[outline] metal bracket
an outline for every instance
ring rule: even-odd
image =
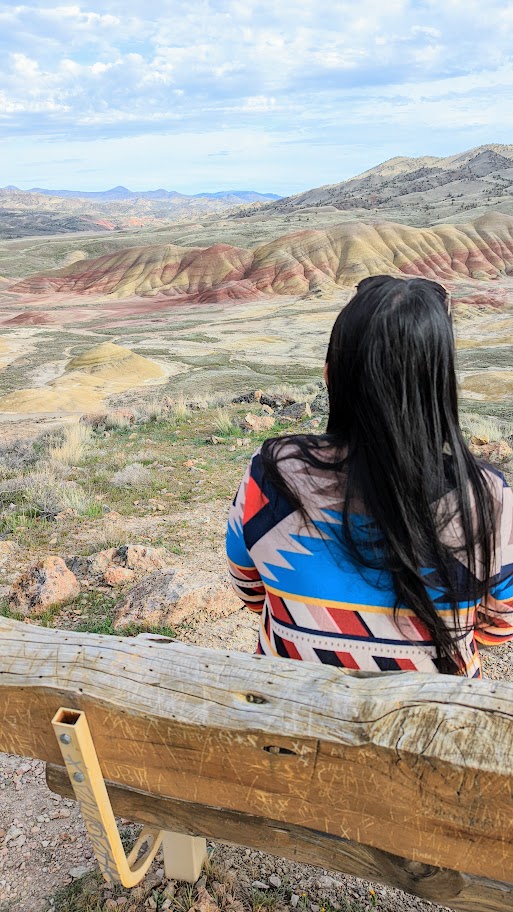
[[[145,826],[127,858],[125,854],[85,714],[73,709],[60,708],[54,717],[52,723],[69,777],[79,805],[94,852],[104,878],[109,883],[120,883],[125,887],[134,887],[144,878],[161,846],[164,852],[164,864],[166,877],[194,882],[199,878],[203,862],[206,856],[206,840],[200,837],[185,836]],[[146,850],[140,854],[146,844]]]

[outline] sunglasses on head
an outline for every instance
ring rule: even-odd
[[[451,313],[451,305],[452,303],[451,292],[439,283],[423,278],[414,279],[414,281],[430,286],[437,294],[445,305],[449,316]],[[378,286],[396,277],[387,275],[368,276],[362,280],[355,286],[358,292],[371,285]]]

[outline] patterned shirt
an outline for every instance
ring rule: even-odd
[[[341,545],[343,504],[340,477],[333,472],[307,466],[291,451],[291,457],[280,462],[280,471],[299,493],[309,518],[307,522],[292,504],[265,476],[259,450],[253,456],[229,512],[227,536],[227,552],[233,587],[248,608],[261,614],[257,652],[272,656],[326,663],[345,668],[369,671],[410,670],[436,672],[436,649],[426,626],[409,607],[399,607],[394,614],[396,597],[388,571],[358,568]],[[489,468],[487,474],[497,506],[496,555],[490,597],[485,609],[466,600],[459,601],[460,630],[455,629],[450,602],[431,570],[423,570],[428,593],[456,638],[464,664],[458,673],[471,677],[481,677],[481,665],[477,644],[492,645],[513,639],[513,493],[499,471]],[[461,545],[462,535],[454,519],[443,532],[444,541]],[[468,569],[458,562],[458,579],[468,573]],[[333,460],[334,452],[324,448],[324,458]]]

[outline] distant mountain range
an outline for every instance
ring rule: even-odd
[[[419,226],[435,224],[442,221],[457,222],[485,214],[492,209],[513,215],[513,145],[489,144],[445,158],[430,156],[417,158],[395,157],[355,177],[342,182],[323,186],[272,202],[260,208],[255,218],[263,219],[288,213],[341,211],[351,218],[366,219],[378,217]]]
[[[162,201],[167,200],[208,199],[228,200],[237,203],[244,202],[249,203],[273,200],[280,200],[280,195],[269,193],[262,194],[255,191],[245,191],[229,190],[212,193],[200,193],[192,195],[183,194],[176,191],[161,189],[146,191],[132,191],[122,185],[103,191],[55,190],[35,187],[25,191],[12,185],[0,189],[22,193],[33,193],[60,198],[72,198],[93,200],[99,202],[108,202],[120,200],[129,200],[144,199]]]
[[[395,157],[348,180],[308,190],[285,198],[269,193],[264,194],[253,191],[226,190],[189,196],[170,190],[133,191],[121,186],[103,191],[50,190],[41,188],[23,191],[11,186],[0,190],[0,237],[6,238],[82,231],[93,232],[155,228],[183,222],[195,224],[218,219],[236,223],[243,219],[254,222],[257,236],[262,224],[277,221],[275,237],[294,223],[299,227],[326,228],[351,220],[374,222],[381,220],[418,227],[463,223],[493,212],[513,216],[513,145],[489,144],[447,157],[426,156],[417,158]]]
[[[261,194],[254,191],[221,191],[190,196],[162,189],[137,192],[120,186],[104,191],[91,192],[70,190],[50,190],[42,188],[23,190],[11,185],[0,189],[0,238],[11,239],[32,236],[65,234],[85,231],[102,232],[140,228],[156,228],[166,223],[193,222],[214,216],[222,217],[243,207],[257,208],[280,198],[275,194]]]

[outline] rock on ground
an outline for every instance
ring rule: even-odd
[[[505,441],[487,442],[482,438],[472,436],[470,444],[470,449],[473,454],[484,461],[489,461],[499,463],[507,462],[513,455],[513,450],[509,444]]]
[[[286,406],[279,411],[279,418],[282,419],[299,420],[307,417],[311,417],[312,413],[310,406],[306,401],[301,403],[296,403]]]
[[[135,572],[128,568],[123,567],[109,566],[103,575],[103,580],[106,585],[113,587],[121,586],[135,579]]]
[[[134,587],[118,606],[114,626],[119,629],[132,624],[145,627],[162,626],[172,627],[201,613],[211,618],[226,616],[240,609],[241,602],[224,578],[222,574],[208,571],[193,571],[178,569],[168,569],[161,572],[156,572],[145,578]]]
[[[111,568],[120,568],[133,571],[132,578],[136,574],[150,573],[170,566],[172,559],[166,548],[138,545],[125,545],[106,549],[86,557],[80,556],[69,557],[66,561],[67,567],[80,579],[99,579]],[[125,582],[130,578],[125,574]]]
[[[36,616],[43,613],[48,608],[75,598],[80,592],[80,585],[74,573],[70,571],[63,560],[59,557],[54,556],[42,559],[19,577],[12,587],[9,597],[9,603],[11,608],[27,616]]]
[[[269,415],[258,416],[249,412],[245,417],[243,423],[244,428],[256,431],[271,430],[275,423],[275,419]]]

